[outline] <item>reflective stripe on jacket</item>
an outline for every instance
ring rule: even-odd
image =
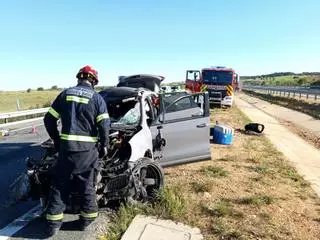
[[[55,141],[60,141],[60,148],[69,151],[84,151],[92,149],[98,141],[105,147],[108,143],[109,125],[110,123],[108,114],[106,104],[102,97],[88,84],[78,84],[77,86],[69,88],[60,93],[54,101],[44,119],[45,126],[51,138]],[[57,120],[61,120],[62,127],[60,134],[57,128]]]

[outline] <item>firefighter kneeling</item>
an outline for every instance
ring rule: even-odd
[[[53,172],[53,180],[48,205],[46,212],[47,228],[48,235],[51,236],[57,233],[62,225],[63,213],[65,211],[71,189],[71,183],[76,181],[77,191],[82,195],[80,221],[81,225],[79,229],[84,230],[93,222],[98,215],[98,209],[94,184],[95,173],[98,168],[98,157],[102,157],[106,155],[109,136],[109,127],[110,123],[106,105],[102,97],[94,90],[94,86],[98,84],[98,72],[89,66],[85,66],[77,73],[78,82],[77,86],[69,88],[60,93],[53,103],[44,119],[44,124],[49,135],[54,142],[56,150],[59,151],[59,158]],[[61,119],[62,128],[60,135],[57,127],[57,121]],[[98,134],[100,147],[97,151],[98,138]]]

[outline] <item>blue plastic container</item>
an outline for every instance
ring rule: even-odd
[[[228,126],[222,125],[218,124],[220,125],[215,125],[215,127],[210,129],[210,136],[212,136],[212,142],[217,144],[230,145],[231,145],[233,141],[234,129]]]

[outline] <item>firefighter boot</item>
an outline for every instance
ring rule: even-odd
[[[47,222],[46,231],[47,237],[51,237],[57,234],[59,231],[62,225],[62,221],[54,221],[54,223],[50,221]]]
[[[89,227],[91,224],[92,223],[94,222],[94,219],[86,219],[81,217],[80,220],[80,231],[86,231]]]

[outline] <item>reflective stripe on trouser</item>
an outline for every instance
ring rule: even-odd
[[[63,134],[63,132],[60,136],[61,139],[63,140],[72,141],[89,142],[97,142],[97,137],[87,136],[77,135]]]
[[[94,185],[95,168],[88,166],[78,173],[74,173],[74,164],[70,162],[78,162],[82,160],[80,159],[86,158],[91,155],[90,151],[86,153],[73,152],[69,152],[59,151],[59,158],[55,169],[53,173],[52,184],[50,191],[50,196],[46,212],[47,216],[54,215],[65,211],[66,205],[69,201],[69,196],[73,186],[77,186],[77,191],[81,197],[81,212],[86,213],[94,219],[94,213],[98,212],[98,208],[96,198],[96,193]],[[54,226],[59,226],[59,221],[54,221],[47,218],[47,221]],[[92,157],[96,157],[96,151],[92,153]],[[89,156],[82,156],[87,155]]]
[[[59,221],[63,219],[63,213],[59,214],[46,214],[46,219],[52,221]]]
[[[94,212],[88,213],[82,212],[81,211],[80,216],[84,218],[93,219],[97,217],[98,216],[98,212]]]

